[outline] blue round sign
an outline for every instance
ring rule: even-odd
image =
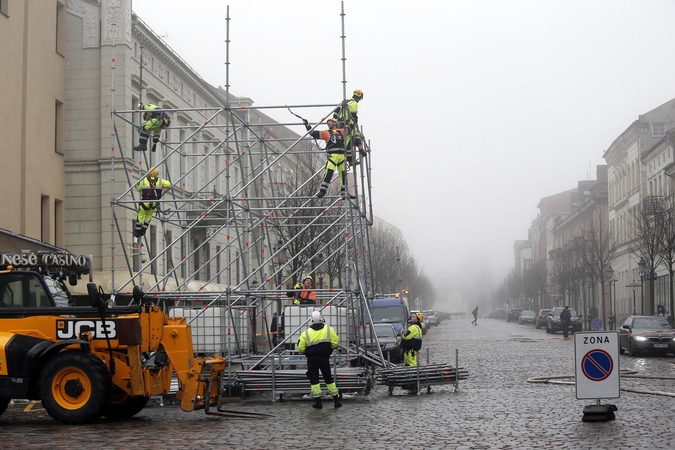
[[[591,326],[592,330],[597,331],[603,328],[603,323],[602,319],[598,318],[596,318],[591,321]]]
[[[582,371],[587,378],[592,381],[603,381],[611,375],[613,368],[613,361],[610,355],[606,351],[599,349],[594,349],[585,354],[581,362]]]

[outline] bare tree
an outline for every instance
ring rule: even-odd
[[[634,208],[631,212],[632,226],[633,236],[635,240],[635,244],[632,250],[635,255],[641,260],[645,262],[649,277],[649,283],[650,287],[648,307],[646,312],[649,316],[655,312],[654,297],[654,275],[658,266],[663,262],[662,249],[662,240],[661,236],[664,211],[661,209],[663,205],[660,197],[645,197],[643,205]]]
[[[660,227],[659,234],[661,238],[661,244],[659,250],[660,257],[669,274],[669,290],[670,320],[671,324],[675,324],[675,296],[673,291],[675,270],[675,202],[672,194],[661,197],[659,203],[660,216],[661,220],[659,222]]]
[[[599,204],[585,220],[582,226],[582,230],[583,244],[585,248],[585,262],[593,289],[592,294],[592,304],[595,305],[595,289],[596,281],[600,283],[600,310],[603,323],[603,330],[607,329],[607,317],[605,303],[605,287],[608,282],[606,271],[609,266],[609,262],[616,249],[616,245],[615,241],[609,232],[607,221],[608,213],[606,205]]]

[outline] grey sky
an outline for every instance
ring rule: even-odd
[[[450,280],[487,278],[500,281],[513,265],[513,241],[527,238],[527,230],[537,213],[536,204],[543,197],[574,188],[579,180],[594,178],[605,148],[640,115],[675,97],[675,61],[670,52],[675,40],[675,1],[665,0],[540,0],[404,1],[346,0],[345,9],[348,97],[356,87],[364,91],[358,117],[372,148],[374,213],[400,228],[419,263],[440,288]],[[167,43],[212,85],[225,85],[225,16],[230,5],[230,91],[235,95],[251,97],[257,106],[338,103],[342,98],[342,82],[340,1],[202,0],[190,2],[134,0],[134,11],[159,35],[168,34]],[[284,123],[295,119],[287,111],[265,111]],[[321,119],[320,109],[307,112],[312,122]]]

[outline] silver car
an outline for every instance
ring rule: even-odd
[[[628,352],[629,356],[635,356],[639,353],[654,353],[663,354],[675,352],[675,331],[666,318],[657,316],[630,316],[624,320],[619,328],[620,342],[620,353]]]

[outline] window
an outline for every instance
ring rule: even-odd
[[[0,13],[2,13],[4,15],[9,17],[8,6],[9,0],[0,0]]]
[[[56,52],[60,55],[65,57],[66,53],[66,6],[61,0],[57,0],[56,5]]]
[[[64,104],[57,99],[55,102],[55,135],[54,133],[55,139],[54,146],[56,153],[63,155],[65,154],[65,125],[64,108]]]
[[[51,219],[50,208],[50,197],[42,195],[41,198],[41,241],[47,243],[51,243],[50,238],[50,224],[52,223]]]
[[[664,123],[652,123],[652,136],[654,137],[658,137],[665,136],[665,128],[666,124]]]
[[[165,245],[166,248],[164,253],[165,263],[165,267],[164,274],[168,273],[168,272],[174,268],[173,263],[173,257],[172,252],[173,246],[167,245],[173,242],[172,234],[172,230],[166,230],[166,234]]]

